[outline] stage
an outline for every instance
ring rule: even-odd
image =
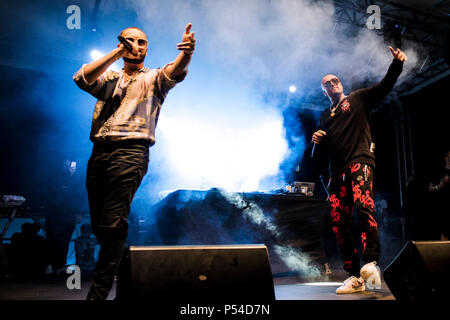
[[[7,315],[10,307],[15,318],[47,316],[65,317],[80,312],[86,317],[91,314],[73,305],[86,306],[92,271],[99,289],[90,291],[90,300],[104,300],[115,276],[106,304],[120,307],[100,308],[103,319],[119,310],[128,316],[138,314],[157,319],[184,319],[179,303],[227,303],[221,299],[271,304],[271,319],[289,319],[275,314],[283,308],[299,318],[331,312],[334,317],[365,317],[383,311],[377,305],[399,306],[405,302],[450,301],[450,252],[448,208],[450,160],[447,96],[450,78],[450,0],[296,1],[142,1],[24,1],[0,4],[5,32],[0,40],[0,86],[3,98],[0,125],[0,309]],[[370,289],[358,293],[337,295],[336,290],[349,277],[343,268],[362,275]],[[164,309],[164,302],[178,306],[161,317],[153,316],[153,309]],[[350,303],[364,305],[363,313],[355,312]],[[303,303],[315,306],[310,310],[296,306]],[[57,304],[68,306],[55,313]],[[122,306],[131,301],[137,308]]]
[[[342,264],[337,255],[337,250],[334,238],[327,234],[327,205],[323,198],[292,194],[230,193],[216,189],[207,191],[179,190],[170,194],[152,208],[153,224],[142,226],[140,232],[134,232],[143,235],[139,241],[135,239],[133,245],[158,245],[162,248],[191,245],[198,246],[212,244],[221,246],[233,244],[239,246],[243,243],[262,243],[267,247],[268,261],[273,282],[276,301],[327,300],[395,300],[384,281],[379,290],[347,295],[336,295],[335,290],[349,276],[342,269]],[[89,275],[82,271],[81,289],[68,290],[66,283],[69,274],[42,276],[39,281],[27,281],[21,278],[4,279],[0,285],[0,300],[85,300],[90,285]],[[333,273],[329,276],[324,275],[324,261],[329,263]],[[116,296],[116,283],[107,298],[112,301]],[[242,265],[239,274],[245,274],[246,268]],[[151,262],[140,260],[139,265],[146,265]],[[313,276],[315,270],[321,273]],[[227,268],[221,264],[218,268]],[[184,269],[188,263],[186,259]]]
[[[341,295],[336,294],[335,291],[339,284],[345,280],[347,276],[344,272],[337,270],[333,270],[333,274],[329,276],[326,282],[306,282],[307,280],[300,277],[273,277],[276,301],[284,301],[317,300],[321,301],[328,300],[396,300],[383,280],[380,290],[368,290],[360,293]],[[66,280],[69,275],[61,275],[59,279],[54,277],[36,282],[12,282],[0,284],[0,300],[85,300],[90,284],[88,279],[83,279],[81,283],[81,289],[68,290],[66,284]],[[116,292],[116,285],[114,285],[108,297],[108,300],[114,300]]]

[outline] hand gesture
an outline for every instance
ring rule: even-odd
[[[315,131],[312,137],[312,142],[315,144],[319,144],[322,140],[325,135],[326,137],[326,132],[322,130]]]
[[[407,56],[399,49],[398,48],[395,52],[391,46],[389,46],[389,48],[395,60],[396,59],[402,61],[407,61]]]
[[[138,49],[135,44],[128,41],[132,47],[132,51],[131,52],[121,43],[120,42],[117,46],[119,49],[120,53],[120,57],[125,57],[130,54],[135,57],[138,56]]]
[[[188,23],[182,37],[182,42],[177,44],[177,48],[187,54],[192,54],[195,49],[195,43],[194,32],[190,32],[192,25],[191,23]]]

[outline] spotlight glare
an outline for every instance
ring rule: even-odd
[[[296,92],[296,86],[292,85],[289,87],[289,91],[292,93]]]
[[[282,119],[262,118],[251,126],[245,127],[229,127],[229,123],[212,119],[208,122],[203,120],[193,119],[188,120],[184,117],[178,116],[172,117],[162,116],[158,125],[166,139],[167,157],[171,166],[185,184],[191,183],[197,185],[190,188],[198,188],[198,184],[205,188],[216,187],[231,191],[257,191],[261,178],[267,175],[273,175],[278,172],[279,164],[283,159],[287,151],[287,144],[284,138]],[[267,148],[268,144],[272,148]]]
[[[102,57],[103,55],[102,53],[95,49],[93,50],[92,50],[90,54],[92,59],[95,60],[96,60]]]

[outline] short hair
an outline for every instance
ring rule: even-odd
[[[123,32],[127,30],[132,29],[138,30],[146,35],[144,31],[141,29],[137,27],[129,27],[121,31],[120,35],[123,35]]]

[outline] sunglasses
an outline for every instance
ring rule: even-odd
[[[323,87],[326,88],[330,88],[334,86],[334,85],[338,85],[340,82],[338,78],[333,78],[323,84]]]

